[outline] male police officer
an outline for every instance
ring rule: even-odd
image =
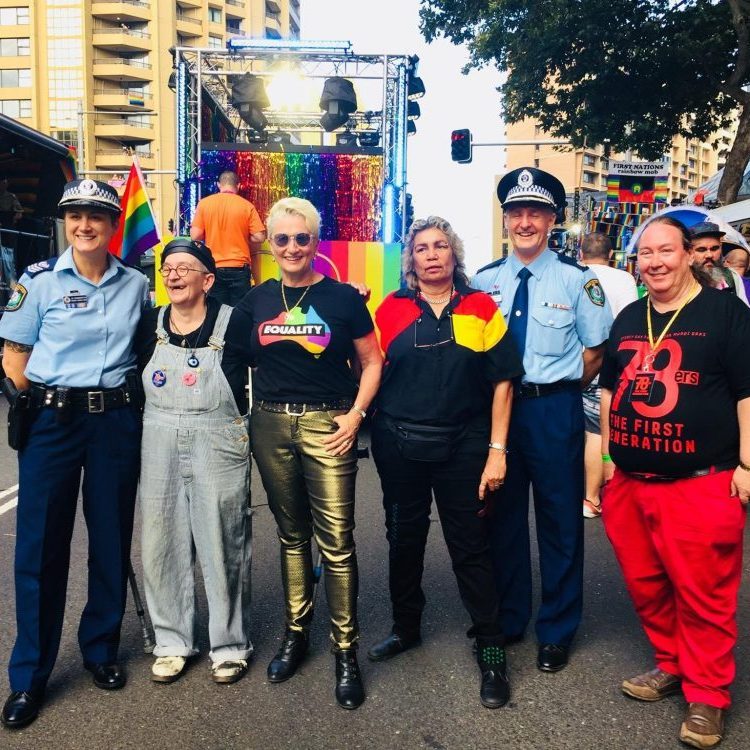
[[[529,483],[533,486],[542,583],[542,600],[535,627],[539,645],[537,665],[541,671],[556,672],[567,664],[569,646],[579,625],[582,610],[583,526],[582,521],[584,430],[581,389],[598,374],[612,317],[597,277],[589,269],[548,248],[548,235],[566,204],[564,186],[552,175],[534,168],[519,168],[504,175],[496,190],[504,212],[504,221],[514,253],[479,270],[472,285],[490,294],[501,309],[523,357],[525,374],[515,387],[508,450],[508,471],[501,501],[497,502],[491,522],[491,540],[504,630],[508,643],[521,639],[531,616],[531,577],[528,514]]]
[[[108,185],[87,178],[67,183],[59,206],[64,215],[66,236],[71,246],[59,257],[30,266],[20,279],[0,321],[0,336],[6,339],[3,360],[5,371],[33,406],[25,444],[19,445],[19,489],[15,565],[17,635],[9,667],[11,693],[1,713],[3,725],[18,729],[36,719],[58,651],[63,622],[71,542],[81,475],[84,514],[88,530],[88,600],[80,621],[78,637],[85,668],[93,673],[95,686],[111,690],[123,687],[126,679],[116,660],[124,608],[135,498],[139,471],[141,424],[136,402],[137,392],[128,375],[137,366],[132,344],[135,329],[148,297],[147,277],[111,256],[107,249],[119,223],[120,205],[116,192]]]

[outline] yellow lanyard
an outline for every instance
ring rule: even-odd
[[[654,341],[653,334],[651,308],[652,304],[649,297],[647,300],[647,327],[650,350],[649,354],[644,357],[643,370],[648,371],[655,359],[657,350],[669,330],[685,306],[695,298],[701,289],[700,285],[696,283],[696,287],[680,306],[679,306],[665,326],[658,338]]]

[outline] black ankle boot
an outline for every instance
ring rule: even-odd
[[[270,663],[267,670],[267,675],[270,682],[277,683],[282,682],[293,676],[307,653],[309,644],[309,633],[287,629],[284,638],[276,655]]]
[[[504,706],[510,698],[510,688],[507,673],[505,649],[493,640],[485,640],[477,638],[477,660],[482,675],[480,693],[480,700],[485,707],[494,709]]]
[[[335,651],[336,686],[335,693],[338,704],[344,709],[356,709],[366,700],[355,648]]]

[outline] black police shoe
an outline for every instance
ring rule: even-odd
[[[416,638],[408,639],[402,637],[396,633],[392,633],[384,639],[374,644],[367,652],[368,659],[372,661],[384,661],[393,657],[421,644],[421,639],[418,635]]]
[[[28,725],[36,719],[39,713],[43,699],[42,693],[33,691],[14,691],[9,696],[4,705],[1,717],[2,724],[9,729],[19,729]]]
[[[116,663],[96,663],[87,661],[83,663],[86,670],[92,673],[93,677],[93,681],[96,687],[107,690],[114,690],[123,688],[126,683],[126,676],[120,665]]]
[[[335,697],[338,703],[343,709],[356,709],[365,701],[365,695],[355,649],[345,649],[334,652],[335,659],[336,679]]]
[[[293,676],[307,653],[309,644],[309,633],[287,629],[279,650],[268,666],[267,671],[268,680],[273,683],[283,682]]]
[[[568,664],[568,647],[554,644],[540,644],[538,652],[537,665],[539,670],[546,672],[556,672],[561,670]]]
[[[507,674],[506,657],[504,648],[489,640],[477,639],[477,660],[481,673],[480,700],[484,706],[491,709],[500,708],[508,703],[510,696],[510,688]]]

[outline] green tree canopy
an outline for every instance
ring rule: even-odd
[[[739,115],[739,130],[728,156],[719,196],[724,203],[735,199],[750,152],[750,67],[750,0],[448,0],[421,0],[421,29],[428,42],[441,35],[457,44],[466,43],[471,54],[469,68],[492,64],[507,74],[500,88],[503,116],[509,122],[534,117],[547,132],[570,141],[576,146],[608,143],[617,151],[633,150],[646,159],[657,159],[669,152],[672,137],[678,134],[703,140]]]

